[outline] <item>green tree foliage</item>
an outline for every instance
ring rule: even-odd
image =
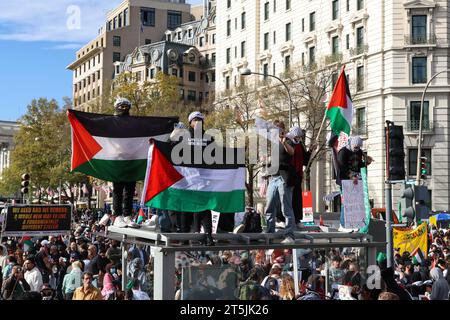
[[[26,114],[19,119],[20,129],[14,138],[15,148],[11,154],[11,167],[5,170],[0,183],[0,194],[6,196],[19,195],[21,177],[22,173],[29,173],[31,177],[31,186],[29,196],[34,195],[38,200],[42,200],[46,195],[47,190],[51,189],[56,190],[61,183],[62,189],[71,188],[77,184],[87,182],[87,177],[83,175],[70,173],[70,128],[67,119],[66,110],[71,104],[70,99],[65,99],[65,107],[61,109],[56,101],[42,98],[33,100],[28,106]],[[73,201],[73,194],[68,194],[69,198]]]

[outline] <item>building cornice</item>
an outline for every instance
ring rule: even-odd
[[[66,69],[73,70],[83,63],[85,62],[94,56],[103,51],[103,48],[101,47],[95,47],[95,48],[91,50],[87,53],[66,67]]]

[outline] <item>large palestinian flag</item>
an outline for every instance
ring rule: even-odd
[[[72,131],[72,147],[71,170],[89,175],[102,180],[114,182],[127,182],[144,180],[147,164],[147,156],[150,138],[166,141],[179,118],[173,117],[141,117],[129,116],[123,117],[90,113],[72,110],[67,111]]]
[[[142,203],[152,208],[182,212],[200,212],[206,210],[212,210],[223,213],[232,213],[245,211],[245,168],[244,161],[238,161],[238,154],[242,149],[222,148],[222,155],[234,155],[232,161],[217,161],[212,164],[206,164],[203,158],[195,162],[194,157],[205,150],[205,147],[191,146],[184,145],[185,149],[178,153],[171,144],[158,141],[152,141],[149,151],[148,164],[142,199]],[[181,161],[176,160],[176,165],[172,159],[177,155],[185,155],[184,152],[191,152]],[[178,148],[182,145],[178,144]]]
[[[326,115],[330,120],[331,129],[335,134],[339,136],[341,131],[348,135],[350,134],[353,114],[352,102],[348,84],[346,75],[345,74],[345,67],[344,67],[337,81],[330,100],[327,108]]]

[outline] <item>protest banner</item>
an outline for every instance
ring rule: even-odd
[[[20,205],[7,207],[6,220],[3,236],[40,236],[61,235],[70,233],[72,213],[72,206],[68,205]]]
[[[312,197],[312,192],[310,191],[304,191],[306,192],[302,192],[303,216],[303,219],[300,221],[303,223],[314,223],[313,214],[312,202],[313,204]]]
[[[217,233],[217,230],[220,216],[220,212],[211,211],[212,221],[212,233],[215,234]]]
[[[358,184],[354,184],[353,180],[343,180],[342,183],[343,195],[344,217],[344,228],[353,229],[358,228],[356,229],[363,228],[366,224],[366,209],[364,199],[363,183],[359,180]]]
[[[427,240],[427,223],[426,221],[413,230],[407,230],[400,228],[393,228],[393,238],[394,248],[400,248],[399,254],[401,255],[405,252],[413,253],[418,251],[418,249],[426,256],[428,251]]]

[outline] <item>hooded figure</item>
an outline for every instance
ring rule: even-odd
[[[144,273],[143,263],[141,259],[142,258],[134,258],[129,265],[128,269],[128,273],[127,275],[130,280],[138,280],[140,285],[140,289],[143,291],[148,292],[150,289],[145,272]]]
[[[449,296],[450,288],[448,283],[443,276],[443,273],[441,269],[436,267],[432,269],[431,268],[430,275],[433,281],[432,291],[431,293],[430,300],[448,300]]]
[[[339,168],[339,178],[342,180],[346,180],[351,179],[356,176],[359,177],[361,168],[365,167],[364,156],[362,149],[363,141],[359,136],[350,136],[348,140],[347,146],[339,151],[337,160]]]

